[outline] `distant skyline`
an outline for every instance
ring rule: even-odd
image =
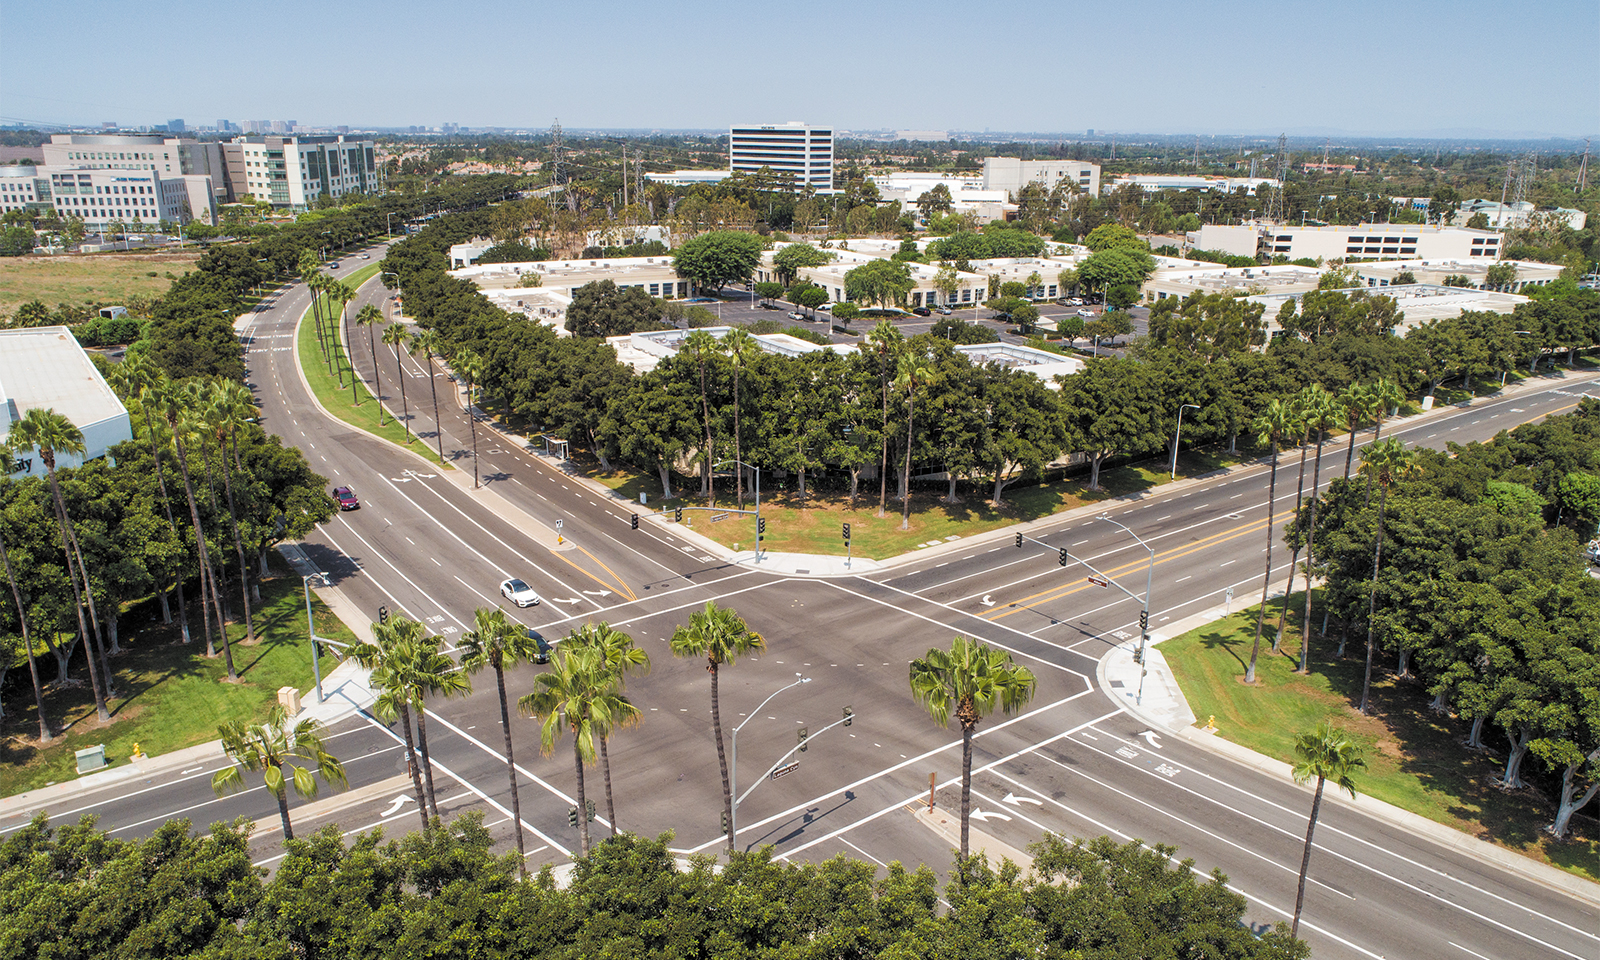
[[[1550,0],[1520,8],[1474,0],[1360,0],[1318,6],[1238,0],[1140,3],[958,4],[946,0],[760,5],[713,0],[674,4],[620,0],[602,5],[529,4],[506,0],[450,5],[404,0],[274,4],[260,24],[200,1],[59,0],[51,4],[9,4],[0,16],[0,123],[153,126],[181,117],[191,126],[212,126],[219,120],[295,119],[314,126],[547,127],[558,117],[567,128],[721,129],[733,124],[798,120],[856,130],[1129,131],[1155,134],[1522,138],[1600,136],[1600,80],[1595,48],[1600,12],[1595,0]]]

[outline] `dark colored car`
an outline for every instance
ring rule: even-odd
[[[344,511],[360,509],[360,502],[356,495],[350,487],[346,486],[333,488],[332,495],[338,504],[340,510]]]
[[[534,662],[538,664],[544,664],[549,662],[553,647],[539,632],[530,627],[526,629],[527,638],[536,644],[536,652],[534,656]]]
[[[915,315],[923,317],[931,316],[931,310],[926,307],[918,306],[911,309],[911,312]]]

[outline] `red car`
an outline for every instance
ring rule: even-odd
[[[360,502],[356,495],[349,486],[333,488],[332,495],[338,504],[340,510],[344,511],[360,509]]]

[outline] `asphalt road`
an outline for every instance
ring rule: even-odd
[[[277,294],[245,329],[248,371],[268,428],[305,451],[315,469],[360,493],[362,509],[341,514],[307,539],[306,552],[351,603],[374,614],[380,604],[421,619],[453,645],[479,606],[496,605],[555,640],[586,621],[604,619],[634,635],[655,666],[628,686],[645,719],[611,743],[613,791],[622,828],[651,835],[671,830],[677,850],[719,850],[720,777],[709,730],[709,683],[703,663],[672,659],[666,638],[708,599],[736,608],[768,642],[767,650],[721,672],[722,719],[727,728],[749,721],[739,736],[739,791],[759,785],[739,807],[739,846],[774,845],[781,856],[818,859],[836,854],[949,868],[950,847],[910,813],[935,777],[941,806],[955,801],[960,768],[959,737],[933,725],[906,693],[906,663],[959,631],[1007,649],[1039,675],[1039,690],[1022,715],[986,719],[975,742],[973,793],[980,829],[1021,848],[1047,830],[1073,836],[1102,834],[1172,844],[1202,872],[1219,867],[1248,899],[1253,924],[1286,920],[1292,908],[1309,800],[1307,792],[1179,740],[1151,733],[1096,687],[1095,662],[1114,642],[1137,631],[1138,604],[1056,564],[1061,545],[1129,584],[1143,578],[1150,555],[1116,525],[1080,516],[1037,523],[1032,534],[1046,544],[1017,550],[1007,532],[869,576],[825,580],[758,573],[722,562],[654,520],[630,530],[631,505],[575,481],[553,460],[477,432],[486,492],[471,492],[471,430],[445,377],[403,357],[411,428],[431,447],[436,432],[428,381],[439,387],[443,448],[458,478],[319,413],[293,364],[292,328],[309,301],[298,283]],[[1301,930],[1318,957],[1596,957],[1600,951],[1593,906],[1335,803],[1324,807]],[[1108,513],[1153,545],[1152,627],[1216,605],[1229,587],[1243,603],[1261,584],[1267,528],[1267,473],[1256,469],[1114,501]],[[472,697],[430,704],[427,729],[445,815],[479,809],[499,839],[509,838],[509,793],[493,682],[485,674]],[[118,836],[143,835],[172,815],[206,823],[242,815],[265,820],[254,843],[263,864],[279,856],[275,806],[261,788],[219,799],[208,788],[215,760],[152,783],[119,784],[52,809],[56,818],[92,813]],[[396,730],[362,714],[335,724],[330,745],[350,770],[351,798],[295,806],[299,833],[332,823],[351,833],[379,826],[405,831],[417,823]],[[565,815],[577,792],[569,743],[542,756],[536,724],[518,719],[514,732],[530,864],[563,862],[578,843]],[[1541,392],[1442,414],[1392,433],[1412,444],[1486,439],[1502,428],[1572,407],[1590,386],[1568,380]],[[520,610],[500,599],[495,585],[511,574],[530,582],[546,602]],[[771,781],[761,774],[795,744],[800,726],[814,735],[796,773]],[[394,356],[379,347],[384,394],[398,408]],[[1293,483],[1279,483],[1273,537],[1293,504]],[[356,333],[355,362],[370,381],[371,359]],[[508,677],[511,691],[527,691],[534,666]],[[589,772],[588,792],[606,812],[599,771]],[[1342,450],[1329,450],[1325,476],[1343,472]],[[372,282],[349,312],[386,295]],[[812,679],[754,710],[800,674]],[[850,705],[855,722],[822,732]],[[1277,549],[1274,579],[1287,575],[1288,555]],[[571,545],[555,546],[558,518]]]

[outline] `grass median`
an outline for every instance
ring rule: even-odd
[[[224,657],[207,658],[196,594],[189,592],[192,642],[181,644],[178,624],[162,624],[154,598],[131,606],[121,613],[123,654],[110,658],[120,696],[111,701],[112,722],[98,725],[82,647],[74,656],[70,674],[76,686],[48,685],[44,704],[53,723],[67,733],[41,749],[37,742],[38,722],[35,702],[26,683],[17,686],[8,698],[0,746],[5,796],[77,778],[74,751],[104,743],[111,768],[128,765],[136,743],[145,755],[158,755],[217,739],[217,725],[229,720],[251,721],[265,716],[282,686],[310,690],[313,676],[301,578],[280,567],[260,583],[261,601],[252,610],[258,636],[254,643],[245,642],[243,623],[228,625],[238,684],[227,683]],[[346,643],[354,641],[353,634],[312,595],[318,635]],[[55,659],[47,654],[38,660],[43,679],[55,677]],[[321,657],[324,673],[338,662],[333,656]]]
[[[1314,635],[1309,675],[1297,674],[1304,594],[1294,594],[1282,645],[1276,654],[1269,649],[1282,600],[1271,604],[1257,665],[1257,686],[1249,687],[1241,682],[1251,651],[1258,607],[1251,607],[1161,644],[1160,648],[1200,724],[1214,716],[1219,736],[1273,758],[1294,763],[1293,739],[1324,719],[1346,728],[1366,749],[1367,768],[1355,775],[1356,791],[1592,880],[1600,881],[1600,833],[1592,820],[1572,819],[1572,840],[1556,842],[1541,832],[1554,818],[1554,804],[1539,790],[1502,791],[1490,783],[1504,765],[1504,752],[1477,752],[1464,747],[1468,726],[1452,716],[1430,712],[1428,694],[1415,682],[1396,678],[1389,663],[1375,664],[1370,717],[1356,712],[1364,675],[1365,635],[1350,637],[1346,658],[1337,657],[1336,626],[1325,640]]]
[[[413,432],[409,434],[401,422],[388,416],[364,382],[355,378],[340,335],[339,303],[319,297],[323,319],[322,344],[318,343],[318,325],[309,308],[299,323],[296,335],[301,368],[315,398],[329,414],[345,422],[419,454],[446,469],[452,469],[449,463],[441,461],[435,449]],[[378,272],[379,264],[372,264],[340,279],[356,288]],[[360,350],[367,335],[355,326],[351,318],[349,335],[356,343],[352,349]],[[383,364],[386,352],[392,360],[393,348],[376,342],[377,362]],[[427,394],[417,399],[423,402],[432,402]],[[381,331],[373,331],[374,340],[381,337]],[[327,318],[332,315],[331,329]]]

